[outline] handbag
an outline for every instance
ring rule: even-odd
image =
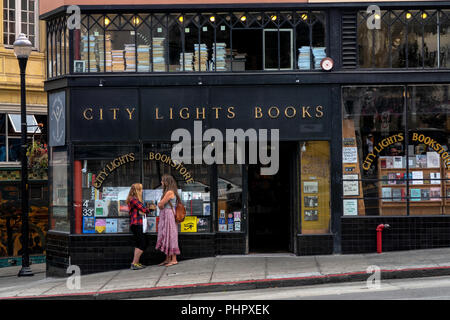
[[[178,224],[184,221],[185,219],[186,214],[186,210],[184,206],[180,200],[179,202],[177,198],[176,208],[174,214],[175,212],[175,220]],[[171,203],[169,199],[169,204],[171,207],[173,212],[173,208]]]

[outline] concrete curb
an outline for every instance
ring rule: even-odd
[[[281,287],[304,286],[332,283],[353,282],[366,281],[370,275],[365,271],[349,273],[302,277],[270,279],[262,279],[239,281],[210,283],[194,284],[159,287],[116,290],[100,292],[93,292],[62,294],[55,295],[12,297],[0,298],[0,300],[103,300],[112,300],[125,299],[148,298],[162,296],[182,295],[189,294],[228,291],[246,290],[270,288]],[[429,277],[450,275],[450,266],[444,267],[413,268],[390,270],[380,269],[381,280]]]

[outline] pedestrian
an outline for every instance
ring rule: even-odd
[[[143,232],[143,221],[142,216],[146,214],[151,212],[151,209],[144,206],[142,198],[143,190],[142,184],[136,183],[131,186],[127,199],[127,203],[129,208],[130,224],[130,229],[133,235],[133,240],[135,245],[134,256],[133,260],[131,264],[131,270],[137,270],[145,268],[139,261],[141,256],[147,245],[145,236]]]
[[[175,179],[170,175],[163,175],[161,182],[163,190],[163,194],[158,204],[160,211],[156,249],[166,253],[166,259],[158,265],[172,266],[178,263],[176,256],[180,254],[180,251],[178,245],[178,228],[175,220],[176,204],[177,201],[181,201],[177,191],[177,185]]]

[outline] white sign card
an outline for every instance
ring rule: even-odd
[[[356,180],[360,177],[359,176],[358,174],[345,174],[347,175],[343,175],[343,195],[346,196],[358,196],[359,194],[359,181]]]
[[[344,199],[343,202],[344,215],[350,215],[355,216],[353,215],[358,215],[358,206],[357,199]]]
[[[318,181],[305,181],[303,184],[303,192],[306,193],[318,193]]]
[[[357,148],[355,147],[344,147],[343,150],[343,163],[357,163]]]

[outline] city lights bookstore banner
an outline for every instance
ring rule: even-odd
[[[330,129],[331,109],[330,89],[323,86],[284,86],[214,87],[196,87],[121,89],[98,88],[80,89],[73,89],[71,96],[71,131],[73,141],[135,141],[141,139],[145,141],[170,141],[172,132],[179,128],[185,128],[194,134],[194,122],[202,121],[202,131],[213,128],[225,133],[227,129],[269,129],[279,129],[280,140],[298,140],[306,137],[327,138],[331,135]]]

